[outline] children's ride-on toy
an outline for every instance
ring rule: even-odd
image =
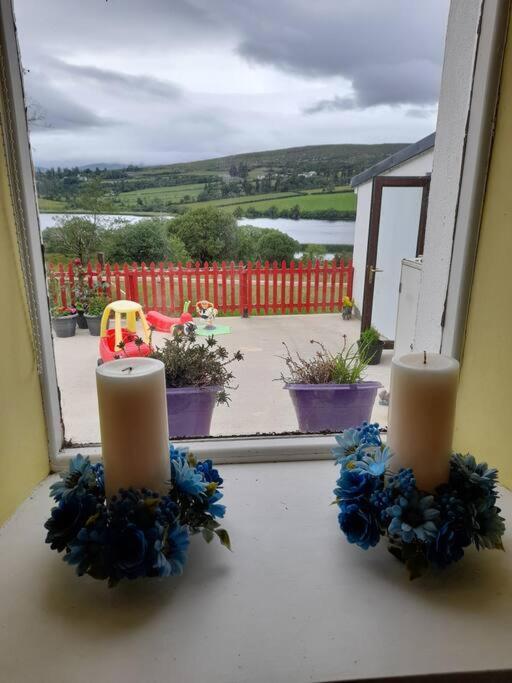
[[[186,331],[188,331],[195,328],[192,315],[189,312],[190,301],[185,301],[182,314],[178,317],[170,317],[153,310],[148,312],[146,316],[147,321],[155,330],[169,333],[173,331],[174,326],[178,325],[182,325]]]
[[[125,357],[148,356],[153,350],[151,344],[151,331],[141,305],[135,302],[126,300],[119,300],[110,303],[106,306],[102,316],[99,347],[100,358],[98,364]],[[136,321],[138,315],[143,329],[142,337],[138,335],[136,329]],[[114,315],[114,329],[107,329],[109,318],[112,311]],[[126,315],[126,328],[122,327],[122,314]]]

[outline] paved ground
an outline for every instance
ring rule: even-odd
[[[216,406],[212,426],[212,435],[231,435],[293,431],[297,429],[296,418],[289,396],[277,379],[283,367],[283,361],[278,357],[282,349],[281,342],[286,341],[291,350],[297,350],[304,355],[311,355],[310,338],[321,340],[332,352],[339,348],[344,333],[352,343],[359,337],[359,320],[343,321],[340,314],[313,314],[307,315],[253,317],[249,319],[233,318],[218,318],[219,323],[231,326],[232,333],[218,337],[230,352],[240,348],[246,360],[233,366],[239,386],[233,393],[230,407]],[[94,443],[100,440],[96,397],[95,370],[98,353],[98,338],[90,336],[87,330],[77,330],[76,337],[67,339],[54,338],[59,385],[61,390],[66,437],[76,443]],[[389,390],[389,376],[392,351],[384,351],[381,365],[368,367],[365,379],[378,380]],[[377,397],[372,418],[382,424],[387,424],[387,408],[379,405]],[[154,340],[157,346],[166,335],[155,332]]]

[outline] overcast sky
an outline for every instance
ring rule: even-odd
[[[243,152],[311,144],[393,142],[414,141],[434,131],[449,0],[14,0],[28,100],[41,119],[33,125],[32,142],[36,164],[46,166],[104,162],[169,163]]]

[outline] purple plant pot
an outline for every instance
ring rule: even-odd
[[[379,382],[371,381],[363,381],[353,384],[286,384],[284,388],[289,391],[297,417],[300,431],[305,433],[332,432],[338,432],[344,429],[358,425],[365,421],[370,421],[372,411],[378,389],[382,386]]]
[[[209,436],[213,411],[217,401],[217,394],[223,388],[219,386],[210,386],[206,387],[166,388],[169,434],[170,438],[177,437],[196,437]]]

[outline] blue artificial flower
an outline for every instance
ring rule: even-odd
[[[376,545],[380,539],[380,533],[378,521],[370,508],[363,500],[359,501],[342,501],[339,506],[340,510],[338,517],[339,526],[346,536],[348,541],[357,545],[365,550]]]
[[[453,454],[451,458],[450,465],[451,465],[450,482],[457,488],[468,483],[477,487],[481,488],[483,492],[488,492],[494,489],[497,479],[497,469],[488,467],[487,463],[477,463],[472,455]]]
[[[115,577],[133,579],[147,575],[148,543],[144,531],[132,522],[121,526],[109,529],[108,540],[113,570]]]
[[[176,460],[183,461],[187,461],[189,451],[187,447],[176,447],[171,443],[169,447],[169,452],[171,463]]]
[[[69,462],[68,470],[60,474],[61,480],[51,485],[50,490],[51,494],[57,502],[75,494],[75,493],[82,494],[91,489],[95,488],[97,484],[96,475],[88,457],[84,457],[79,454]]]
[[[340,478],[337,481],[337,486],[334,492],[337,500],[350,500],[361,497],[369,497],[374,490],[375,486],[375,478],[368,473],[357,469],[342,469]]]
[[[429,546],[427,555],[428,559],[431,563],[439,568],[444,568],[450,564],[459,561],[464,556],[464,548],[470,545],[471,539],[464,526],[455,521],[445,521],[439,529],[437,534]]]
[[[192,496],[199,497],[205,495],[207,484],[203,481],[203,477],[201,473],[195,471],[188,463],[186,459],[178,458],[173,458],[171,461],[171,480],[174,486],[181,492]]]
[[[335,456],[335,461],[338,465],[348,456],[353,455],[358,449],[360,441],[360,430],[356,428],[349,428],[344,430],[342,434],[338,435],[334,435],[338,445],[331,449],[332,454]]]
[[[104,494],[105,490],[104,477],[104,467],[102,463],[99,463],[92,465],[92,469],[95,475],[96,479],[96,485],[99,491]]]
[[[428,542],[436,537],[438,530],[434,521],[439,518],[439,510],[433,506],[434,500],[433,495],[422,496],[416,491],[408,498],[400,495],[393,505],[385,510],[386,514],[391,520],[388,529],[390,536],[395,540],[410,544],[414,541]]]
[[[189,533],[186,527],[177,525],[170,528],[165,539],[155,543],[156,556],[152,566],[156,571],[158,576],[164,577],[169,576],[181,575],[187,559],[187,554],[189,543]]]
[[[494,497],[481,499],[476,507],[474,519],[475,527],[473,530],[473,538],[475,545],[478,550],[482,548],[493,549],[503,549],[502,538],[505,531],[505,527],[504,518],[499,514],[502,510],[494,505]]]
[[[222,492],[216,489],[208,498],[208,504],[207,513],[213,516],[213,517],[222,518],[224,517],[226,509],[225,505],[218,503],[218,502],[223,496]]]
[[[111,569],[108,563],[108,558],[109,554],[106,549],[107,529],[103,519],[102,522],[93,524],[90,528],[86,527],[81,528],[76,537],[69,545],[69,552],[63,557],[64,561],[73,566],[76,566],[76,572],[80,577],[86,573],[97,579],[105,579],[109,577]]]
[[[51,516],[44,525],[48,532],[46,538],[46,542],[51,544],[51,548],[60,551],[64,550],[91,516],[95,513],[97,504],[96,498],[88,493],[84,495],[74,495],[61,498],[58,505],[51,510]]]
[[[400,468],[400,470],[395,474],[389,477],[386,487],[393,498],[401,495],[407,498],[413,495],[416,490],[416,482],[412,468]]]
[[[358,460],[350,461],[345,465],[349,468],[356,469],[367,472],[374,477],[379,477],[385,474],[390,459],[393,455],[388,447],[381,447],[371,446],[360,450]]]
[[[339,446],[335,446],[331,451],[335,457],[335,462],[342,465],[351,460],[359,460],[359,453],[367,447],[374,446],[380,446],[382,442],[380,437],[379,426],[377,423],[371,424],[364,422],[361,427],[345,429],[341,435],[334,435]]]
[[[196,471],[201,473],[205,481],[209,483],[215,483],[219,486],[222,486],[223,480],[220,476],[218,470],[213,467],[213,463],[211,459],[208,459],[202,462],[198,462],[195,468]]]

